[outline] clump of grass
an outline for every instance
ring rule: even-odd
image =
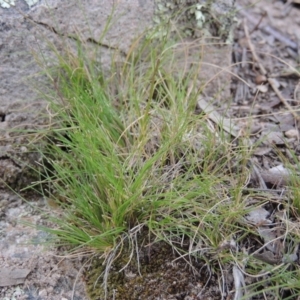
[[[242,217],[252,209],[247,203],[252,194],[243,191],[250,173],[247,165],[251,152],[247,147],[240,146],[220,128],[212,126],[204,114],[196,114],[197,100],[200,91],[197,75],[201,67],[196,63],[181,73],[176,66],[173,49],[179,45],[167,37],[158,42],[152,47],[153,40],[149,34],[136,42],[120,68],[113,64],[110,71],[103,72],[96,62],[87,58],[84,43],[78,43],[78,54],[70,50],[58,58],[58,68],[50,71],[57,98],[50,105],[56,124],[48,135],[50,141],[44,155],[47,164],[44,168],[45,181],[51,184],[50,198],[55,199],[63,208],[60,218],[51,218],[56,226],[47,230],[56,235],[58,244],[71,246],[77,250],[90,249],[110,259],[117,257],[125,238],[131,240],[137,233],[149,235],[155,241],[164,241],[172,246],[174,250],[184,257],[191,255],[197,256],[204,260],[211,272],[218,272],[231,263],[243,264],[244,257],[238,251],[238,245],[250,236],[257,235],[253,229],[242,222]],[[295,276],[291,271],[280,276],[280,282],[284,282],[284,276]],[[266,266],[256,267],[255,271],[259,272]],[[235,239],[235,246],[227,242]],[[173,64],[176,71],[172,72]]]

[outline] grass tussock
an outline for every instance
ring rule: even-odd
[[[125,238],[132,239],[137,232],[146,232],[153,241],[165,241],[182,256],[193,255],[203,259],[212,272],[219,273],[226,265],[235,264],[251,277],[263,271],[272,273],[272,268],[266,269],[266,263],[253,263],[253,258],[249,260],[247,267],[240,247],[247,247],[247,240],[260,238],[255,229],[244,222],[244,216],[260,204],[249,199],[260,196],[245,189],[250,177],[249,159],[253,149],[234,139],[221,128],[212,124],[205,115],[197,112],[197,100],[201,90],[198,80],[199,64],[193,64],[181,72],[177,68],[173,49],[180,46],[167,38],[155,42],[149,34],[137,40],[121,67],[113,63],[109,71],[101,70],[98,63],[87,57],[84,43],[78,43],[77,53],[67,48],[65,54],[57,57],[58,67],[48,71],[54,87],[55,100],[51,102],[51,110],[55,124],[48,135],[49,143],[43,154],[46,162],[43,172],[44,180],[52,185],[49,197],[60,203],[63,209],[60,218],[51,219],[57,225],[48,231],[55,234],[58,245],[70,245],[77,250],[89,248],[108,257],[112,255],[117,256],[115,249],[122,249],[121,245]],[[299,282],[296,275],[299,270],[285,270],[281,268],[273,279],[275,283],[270,285],[269,280],[266,289],[279,290],[279,285],[286,286],[288,281],[295,288]],[[263,281],[249,284],[249,295],[257,293],[265,285]],[[295,198],[294,202],[299,208],[299,200]],[[299,238],[295,228],[293,236]]]

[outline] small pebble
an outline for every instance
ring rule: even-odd
[[[24,152],[28,152],[28,151],[27,147],[23,146],[20,148],[21,152],[26,153]]]
[[[261,84],[267,81],[267,77],[263,75],[257,75],[255,79],[256,84],[260,85]]]
[[[297,129],[291,129],[285,132],[285,136],[288,138],[297,138],[299,137],[299,133]]]

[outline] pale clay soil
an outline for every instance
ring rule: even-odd
[[[85,289],[83,271],[83,257],[71,258],[63,256],[63,252],[44,244],[48,238],[47,234],[41,231],[22,223],[26,222],[39,225],[45,224],[44,214],[54,214],[59,213],[58,208],[49,207],[45,199],[35,196],[26,197],[27,201],[0,185],[1,189],[0,198],[0,299],[11,300],[15,299],[40,300],[81,300],[88,299]],[[300,41],[300,7],[279,1],[262,0],[254,7],[248,8],[248,14],[258,20],[263,12],[268,12],[262,21],[262,26],[251,35],[253,44],[262,53],[270,52],[296,67],[297,49],[287,46],[283,41],[279,42],[271,33],[262,30],[268,25],[281,33],[282,36],[292,41],[292,47]],[[230,110],[231,115],[226,117],[243,117],[250,113],[258,113],[265,109],[268,113],[283,109],[276,95],[270,90],[261,93],[254,107],[252,102],[253,96],[250,90],[245,91],[238,82],[233,81],[231,90],[235,93],[234,102]],[[209,285],[204,292],[200,293],[204,286],[205,282],[201,282],[201,278],[192,278],[192,274],[185,273],[191,277],[190,284],[183,287],[181,295],[172,295],[172,290],[170,290],[169,296],[163,297],[157,294],[153,299],[183,299],[187,300],[196,299],[220,299],[217,283]],[[22,167],[10,154],[10,144],[0,143],[0,175],[8,181],[18,186],[19,182],[23,182]],[[22,113],[8,103],[1,103],[0,110],[0,129],[11,128],[23,122]],[[299,152],[299,143],[295,137],[299,137],[299,129],[295,125],[293,116],[289,115],[283,119],[277,120],[282,127],[273,138],[279,140],[287,131],[290,135],[290,146]],[[244,46],[244,29],[242,24],[238,24],[235,34],[234,56],[238,61]],[[284,86],[283,94],[287,96],[294,94],[300,99],[300,92],[296,91],[297,80],[282,77],[279,82]],[[235,68],[236,73],[254,85],[255,73],[249,66]],[[282,67],[279,62],[269,57],[264,57],[264,65],[272,73],[278,72]],[[261,132],[275,125],[274,118],[258,119],[254,126],[260,127]],[[238,5],[242,6],[250,2],[247,0],[238,0]],[[245,61],[253,59],[250,54],[246,54]],[[251,30],[255,24],[248,22],[248,26]],[[21,276],[25,270],[27,276]],[[232,299],[233,293],[226,299]],[[219,105],[221,113],[223,104]],[[20,148],[20,152],[27,151]],[[15,274],[8,273],[15,270]],[[244,17],[239,15],[240,20]],[[272,157],[270,163],[272,167]],[[166,257],[166,267],[168,261]],[[120,295],[118,299],[123,299]],[[243,126],[242,122],[238,125]]]

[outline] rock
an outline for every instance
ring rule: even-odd
[[[285,132],[285,136],[288,138],[298,138],[299,136],[299,131],[296,129],[291,129]]]
[[[0,285],[1,287],[8,286],[16,285],[24,283],[25,280],[31,270],[29,269],[9,268],[0,268]]]
[[[45,245],[49,242],[50,235],[37,229],[38,225],[43,224],[43,219],[41,207],[37,206],[37,202],[44,202],[43,197],[35,197],[26,202],[20,197],[11,191],[6,192],[0,191],[0,204],[4,201],[8,202],[5,209],[5,214],[1,215],[0,228],[1,236],[0,251],[1,255],[0,268],[0,299],[32,299],[55,300],[61,300],[64,292],[66,299],[71,299],[74,291],[74,299],[78,299],[87,300],[83,279],[80,275],[82,264],[77,258],[61,257],[62,252]],[[43,211],[53,215],[53,209],[48,211],[46,207]],[[31,224],[31,227],[25,224]]]
[[[160,0],[102,1],[87,0],[83,1],[73,0],[68,1],[56,0],[49,0],[5,1],[1,0],[0,5],[0,57],[2,75],[0,79],[0,146],[16,144],[17,148],[24,147],[30,142],[26,139],[16,141],[12,138],[18,134],[8,131],[13,128],[23,129],[36,128],[47,123],[47,118],[39,112],[45,112],[46,100],[46,94],[54,89],[51,85],[47,91],[46,78],[42,73],[44,66],[51,67],[56,61],[51,45],[55,46],[59,52],[69,47],[76,48],[78,38],[90,48],[97,48],[98,57],[103,69],[108,69],[111,64],[111,58],[122,62],[130,50],[134,40],[149,28],[163,24],[173,15],[177,15],[174,25],[174,33],[179,27],[184,33],[182,41],[174,51],[178,66],[176,71],[189,70],[191,65],[199,65],[199,84],[203,85],[203,92],[215,99],[229,97],[229,86],[230,74],[223,70],[230,69],[231,61],[231,40],[233,13],[233,0],[204,1],[194,0],[187,1],[191,8],[186,10],[186,2],[174,0],[164,1]],[[161,38],[167,33],[162,30],[157,32],[157,39]],[[215,40],[218,35],[221,45],[216,45]],[[16,170],[21,174],[24,170],[23,166],[20,170]],[[208,45],[210,40],[214,41],[213,45]],[[184,13],[178,15],[179,10]],[[110,19],[110,26],[106,26]]]
[[[29,185],[38,178],[38,174],[31,169],[33,167],[38,168],[37,164],[40,159],[40,154],[34,150],[30,150],[23,146],[19,145],[16,143],[13,145],[0,146],[0,188],[4,188],[8,186],[7,185],[14,189],[18,190],[24,187]],[[24,138],[23,142],[25,143],[26,139]]]

